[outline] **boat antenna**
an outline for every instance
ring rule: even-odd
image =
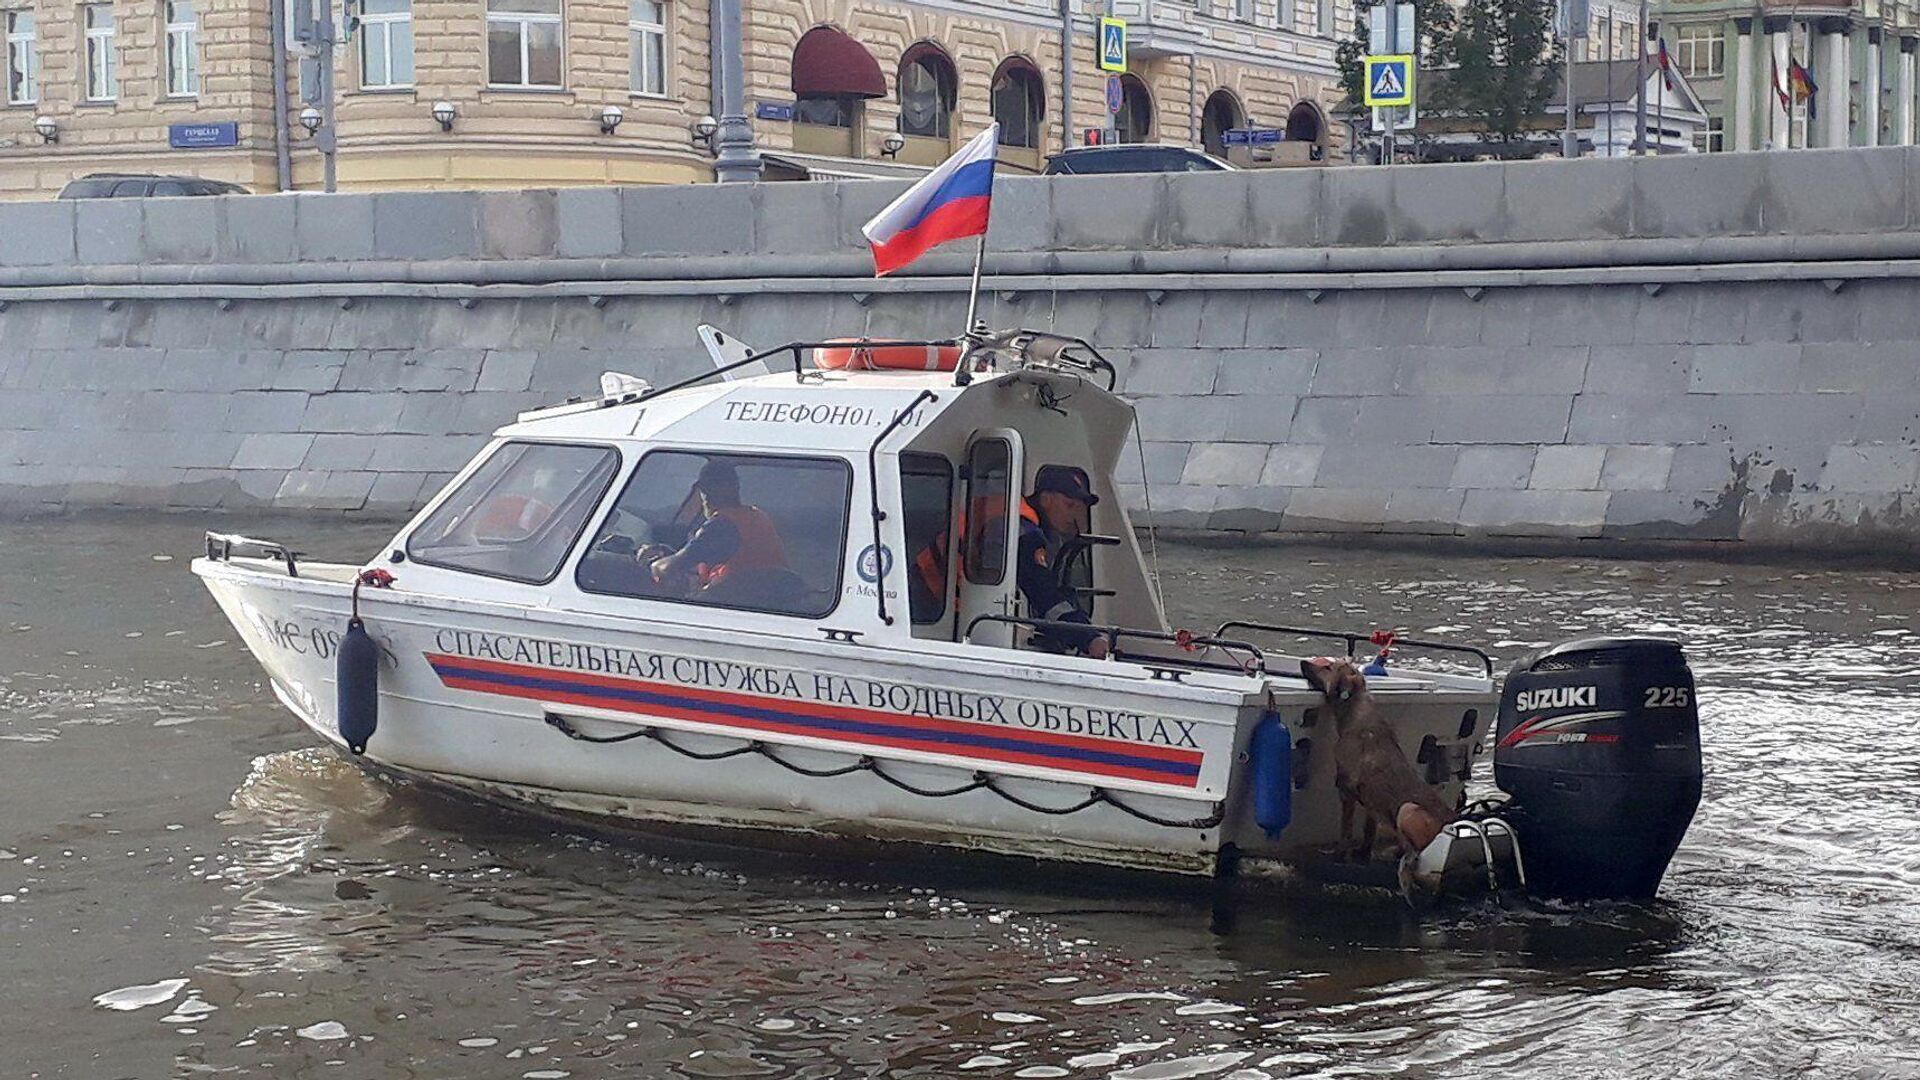
[[[1152,579],[1152,589],[1164,620],[1166,611],[1157,548],[1157,536],[1151,499],[1151,486],[1147,473],[1147,464],[1144,452],[1144,444],[1136,418],[1131,428],[1139,460]]]

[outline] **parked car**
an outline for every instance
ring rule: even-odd
[[[120,173],[94,173],[69,182],[59,193],[59,199],[112,198],[161,196],[193,196],[247,194],[247,188],[228,182],[184,176]]]
[[[1200,151],[1185,147],[1153,144],[1125,144],[1078,147],[1048,157],[1044,175],[1155,172],[1200,172],[1233,170],[1235,166]]]

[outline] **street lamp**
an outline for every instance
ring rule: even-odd
[[[42,114],[36,117],[33,122],[34,129],[46,144],[58,143],[59,139],[58,123],[52,116]]]
[[[599,112],[598,120],[602,135],[612,135],[623,121],[624,113],[620,107],[609,103]]]
[[[713,138],[719,127],[718,123],[712,115],[708,114],[702,117],[692,125],[693,136],[692,140],[695,145],[703,145],[711,148],[713,144]]]
[[[317,132],[322,125],[323,119],[321,112],[313,106],[306,106],[299,114],[299,124],[311,135]]]
[[[889,132],[884,138],[882,144],[882,154],[889,158],[895,157],[906,144],[905,138],[899,132]]]
[[[434,103],[430,112],[433,119],[438,122],[443,132],[451,131],[457,116],[457,111],[455,105],[449,101],[442,100]]]

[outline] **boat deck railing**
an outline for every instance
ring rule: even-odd
[[[1360,643],[1396,649],[1405,648],[1468,655],[1479,661],[1489,679],[1494,675],[1494,664],[1490,655],[1476,647],[1452,643],[1410,638],[1384,631],[1354,632],[1290,626],[1243,620],[1232,620],[1221,624],[1213,633],[1216,637],[1235,632],[1251,631],[1325,640],[1344,641],[1347,658],[1357,657]]]
[[[1263,676],[1268,674],[1264,652],[1251,642],[1219,636],[1204,636],[1185,631],[1171,632],[1113,625],[1101,625],[996,614],[983,614],[969,621],[962,640],[971,643],[976,629],[984,623],[1028,628],[1040,634],[1093,634],[1106,640],[1110,656],[1148,667],[1157,679],[1179,681],[1189,670],[1221,671],[1241,675]],[[1202,654],[1190,657],[1168,656],[1157,654],[1125,654],[1120,646],[1123,641],[1142,641],[1173,645],[1182,650]],[[1205,659],[1204,653],[1217,649],[1230,655],[1235,652],[1245,654],[1246,660],[1237,662],[1218,662]]]

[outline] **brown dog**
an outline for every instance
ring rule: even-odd
[[[1361,807],[1366,813],[1364,838],[1354,854],[1370,858],[1379,826],[1383,824],[1397,836],[1403,852],[1417,852],[1425,848],[1455,816],[1434,789],[1422,781],[1404,753],[1390,726],[1376,712],[1361,673],[1347,660],[1321,659],[1302,661],[1301,670],[1307,682],[1324,695],[1334,723],[1336,782],[1342,801],[1341,839],[1344,844],[1350,835],[1354,807]]]

